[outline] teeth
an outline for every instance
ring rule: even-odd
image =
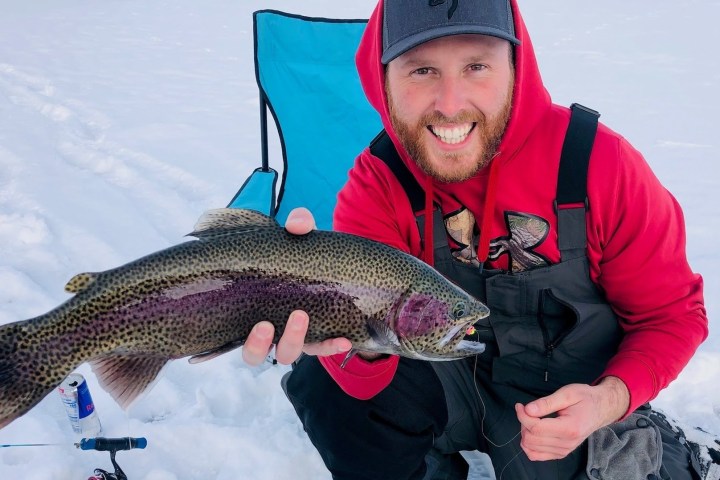
[[[449,144],[455,144],[460,143],[466,139],[474,124],[470,123],[452,128],[434,126],[430,126],[431,131],[442,141]]]

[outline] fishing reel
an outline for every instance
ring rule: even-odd
[[[144,449],[148,441],[144,438],[133,438],[129,437],[119,438],[108,438],[99,437],[95,438],[83,439],[78,443],[74,445],[82,450],[86,450],[109,451],[112,465],[116,471],[111,472],[98,468],[94,470],[94,475],[87,480],[128,480],[126,475],[118,464],[115,457],[117,452],[123,450],[129,450],[137,448]]]

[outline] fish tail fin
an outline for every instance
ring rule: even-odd
[[[46,370],[49,366],[38,352],[26,347],[21,347],[23,339],[27,335],[24,328],[27,321],[12,323],[0,326],[0,428],[4,427],[27,412],[54,389],[54,385],[49,382],[43,381]]]

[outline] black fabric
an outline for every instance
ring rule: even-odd
[[[435,449],[431,449],[431,451],[426,455],[425,460],[427,469],[423,480],[449,480],[466,479],[469,472],[469,466],[467,462],[460,453],[456,453],[444,454]]]
[[[694,453],[682,430],[674,428],[667,420],[664,414],[657,411],[653,411],[648,403],[639,408],[638,411],[648,416],[660,430],[663,443],[662,468],[661,473],[663,480],[690,479],[687,472],[689,464],[691,466],[692,480],[699,480],[701,468],[697,458],[692,457]]]
[[[585,203],[587,198],[587,175],[590,156],[595,138],[600,114],[595,111],[576,103],[571,106],[571,116],[570,121],[563,145],[561,156],[556,199],[558,206],[566,204]]]
[[[431,449],[434,438],[440,436],[447,422],[447,409],[442,387],[429,362],[402,359],[393,382],[383,391],[368,401],[359,400],[344,394],[315,357],[305,356],[300,359],[290,375],[284,379],[284,388],[308,434],[334,479],[351,480],[423,480],[427,470],[425,456]]]
[[[587,236],[587,232],[585,228],[586,212],[585,204],[579,207],[563,208],[557,209],[558,248],[559,246],[561,261],[565,261],[586,256]]]
[[[566,479],[585,478],[586,448],[580,448],[562,460],[543,462],[531,462],[520,448],[519,425],[513,406],[517,402],[525,404],[570,383],[590,383],[595,380],[616,350],[621,334],[616,317],[589,278],[587,259],[582,257],[547,267],[511,275],[495,270],[480,270],[453,260],[446,245],[445,253],[436,257],[436,268],[465,288],[471,287],[483,297],[491,312],[486,324],[476,325],[475,339],[486,343],[487,351],[476,358],[437,364],[435,368],[441,378],[449,406],[449,424],[444,435],[435,444],[480,450],[489,454],[497,477],[507,479]],[[462,418],[470,413],[473,418]]]
[[[370,144],[370,150],[373,155],[386,163],[401,184],[409,199],[414,212],[421,212],[424,208],[425,195],[424,191],[400,157],[392,141],[385,130],[382,130]]]

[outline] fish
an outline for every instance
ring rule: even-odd
[[[29,411],[79,366],[88,362],[100,385],[125,409],[153,384],[163,366],[172,360],[188,357],[191,364],[205,361],[242,346],[256,322],[267,319],[276,327],[276,343],[292,310],[303,309],[310,315],[306,343],[344,336],[352,342],[352,352],[366,351],[434,361],[451,360],[483,353],[485,344],[465,338],[467,330],[489,315],[489,309],[427,264],[395,248],[362,237],[334,231],[315,230],[305,235],[290,234],[272,218],[254,210],[227,208],[206,211],[196,223],[192,238],[107,271],[77,274],[64,287],[73,296],[49,312],[31,319],[0,325],[0,429]]]

